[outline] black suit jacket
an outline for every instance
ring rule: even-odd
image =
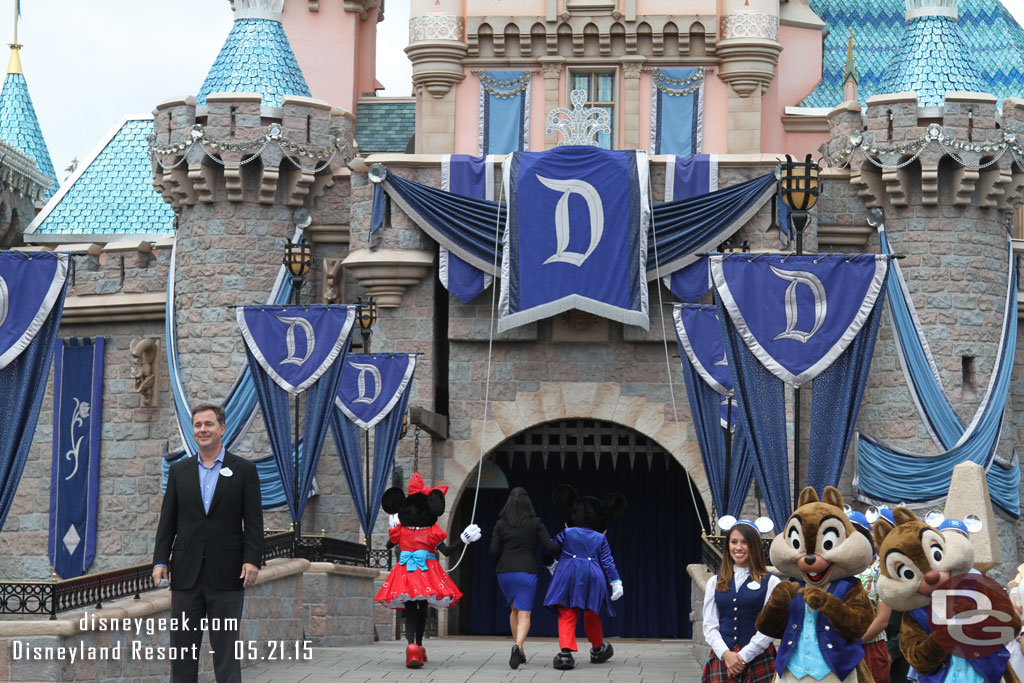
[[[204,510],[200,490],[197,458],[188,458],[170,467],[156,536],[153,564],[169,564],[172,590],[187,590],[196,584],[204,556],[206,561],[206,574],[209,585],[217,590],[242,590],[244,584],[239,577],[243,561],[261,567],[263,550],[263,520],[258,473],[255,464],[226,451],[208,514]],[[232,476],[223,476],[224,469],[231,469]]]

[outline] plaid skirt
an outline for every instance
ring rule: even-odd
[[[701,682],[706,683],[772,683],[776,672],[774,664],[776,655],[775,646],[770,646],[746,666],[742,674],[737,678],[728,677],[725,664],[712,653],[704,667]],[[736,646],[732,651],[739,652],[740,648]]]

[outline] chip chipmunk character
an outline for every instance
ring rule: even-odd
[[[770,546],[770,558],[775,569],[794,580],[783,581],[776,587],[756,621],[757,630],[781,641],[775,661],[777,682],[874,683],[865,661],[861,639],[875,615],[868,596],[857,577],[873,560],[873,546],[866,535],[856,530],[845,513],[843,499],[838,490],[830,486],[824,489],[821,501],[812,487],[805,488],[799,496],[798,505]]]
[[[1007,664],[1010,654],[1004,645],[1020,630],[1021,621],[1001,586],[974,569],[974,550],[966,534],[980,527],[980,519],[947,520],[934,513],[927,515],[931,524],[921,521],[909,508],[897,507],[893,512],[895,524],[882,538],[879,555],[882,559],[878,588],[880,598],[894,610],[904,612],[899,635],[900,649],[922,683],[1020,683],[1020,678]],[[992,637],[1003,629],[1008,632],[1005,639]],[[941,615],[933,608],[938,603]]]

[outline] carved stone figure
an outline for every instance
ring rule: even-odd
[[[140,394],[140,407],[158,407],[158,399],[157,382],[159,371],[159,340],[146,338],[133,340],[130,345],[130,351],[133,361],[131,376],[134,381],[132,390]]]

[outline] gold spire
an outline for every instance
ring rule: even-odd
[[[23,74],[22,65],[21,65],[19,52],[22,46],[16,43],[10,45],[12,51],[9,62],[8,74]]]
[[[856,70],[854,46],[854,32],[852,26],[849,30],[847,56],[844,74],[843,83],[852,78],[855,83],[859,82]]]

